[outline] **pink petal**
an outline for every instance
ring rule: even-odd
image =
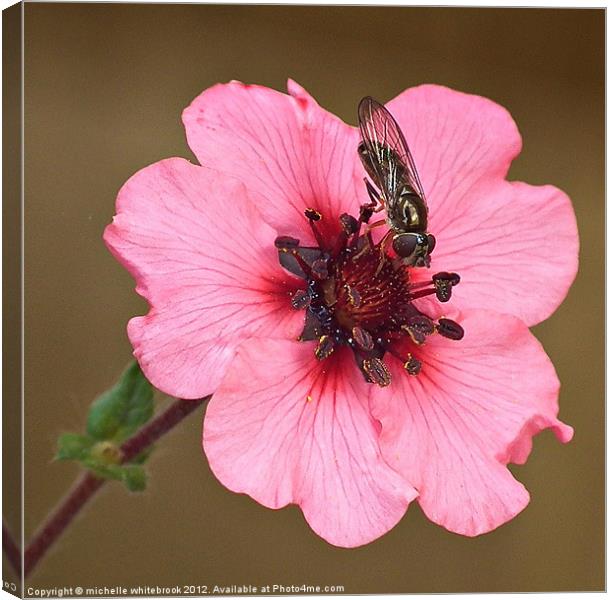
[[[415,495],[414,490],[384,463],[377,443],[378,427],[368,411],[369,387],[360,376],[349,353],[328,359],[324,367],[313,358],[313,344],[273,340],[250,340],[240,347],[224,381],[208,406],[204,423],[203,445],[213,471],[225,486],[234,491],[246,493],[268,508],[279,508],[291,503],[299,504],[306,519],[316,533],[334,545],[352,547],[372,541],[392,528],[399,520]]]
[[[135,278],[138,292],[147,299],[151,307],[147,316],[133,318],[128,324],[128,334],[144,373],[156,387],[177,397],[198,398],[214,391],[224,374],[237,344],[259,332],[291,338],[299,334],[304,316],[290,310],[289,291],[296,284],[279,266],[274,243],[276,232],[265,224],[248,198],[242,185],[211,170],[196,166],[182,159],[176,158],[158,162],[136,173],[120,190],[117,200],[117,214],[103,236],[110,250]]]
[[[356,190],[362,193],[363,182],[356,176],[358,135],[356,130],[321,108],[300,86],[290,81],[288,95],[260,86],[233,82],[226,84],[218,84],[201,93],[183,113],[188,142],[201,164],[212,167],[237,178],[245,184],[254,197],[265,220],[281,234],[294,236],[304,241],[313,239],[303,213],[309,206],[323,213],[324,221],[337,230],[337,217],[343,212],[357,213],[359,207]]]
[[[405,91],[387,105],[402,128],[412,151],[427,197],[430,215],[430,230],[437,238],[437,245],[432,257],[432,271],[457,270],[462,277],[462,284],[456,291],[454,305],[460,308],[487,308],[516,315],[531,326],[547,318],[561,303],[576,275],[578,262],[578,236],[575,218],[569,198],[561,191],[551,186],[536,187],[521,183],[509,183],[504,180],[511,163],[521,150],[521,138],[512,117],[504,108],[487,99],[454,91],[441,86],[424,85]]]
[[[552,428],[560,441],[568,442],[573,434],[573,429],[557,419],[559,383],[552,365],[540,344],[519,319],[487,311],[466,311],[460,321],[466,332],[464,339],[457,342],[433,335],[417,354],[423,362],[422,372],[415,378],[404,373],[396,360],[393,365],[394,381],[390,390],[374,390],[372,397],[372,413],[382,424],[380,445],[387,462],[418,489],[420,504],[429,518],[451,531],[470,536],[486,533],[511,519],[528,504],[529,494],[504,466],[509,462],[524,463],[531,449],[531,437],[543,429]]]

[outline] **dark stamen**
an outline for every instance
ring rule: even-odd
[[[434,322],[428,317],[424,315],[416,315],[409,318],[408,324],[411,328],[420,331],[426,335],[429,335],[433,333],[435,329]]]
[[[460,281],[460,277],[457,273],[451,272],[440,272],[433,275],[431,280],[435,283],[439,281],[444,281],[448,282],[452,286],[457,285]]]
[[[461,340],[464,335],[464,330],[459,324],[452,320],[444,318],[439,319],[439,320],[436,328],[439,334],[449,339],[456,340]]]
[[[335,343],[332,337],[326,334],[320,337],[317,346],[315,350],[315,355],[318,360],[323,360],[331,355],[335,347]]]
[[[361,349],[365,351],[369,351],[373,349],[374,345],[373,339],[369,332],[361,327],[357,326],[352,328],[352,336],[355,342]]]
[[[284,248],[279,251],[281,263],[292,272],[299,274],[299,270],[303,272],[303,276],[307,278],[313,276],[313,272],[311,266],[304,260],[299,251],[301,249],[289,248]],[[290,255],[299,268],[297,271],[286,259]]]
[[[406,361],[403,366],[406,371],[411,375],[416,376],[420,372],[422,364],[420,361],[409,354]]]
[[[274,244],[277,249],[285,249],[296,248],[299,244],[299,240],[295,238],[288,236],[278,236],[275,240]]]
[[[305,215],[309,220],[314,222],[319,221],[322,219],[322,214],[317,211],[316,210],[311,208],[307,208],[304,212]]]
[[[349,236],[357,232],[359,228],[359,222],[352,216],[344,212],[340,217],[340,222],[344,232],[348,236]]]
[[[429,266],[425,263],[410,264],[388,251],[391,240],[398,237],[398,232],[390,228],[376,245],[371,237],[371,229],[386,222],[382,220],[366,226],[377,206],[382,208],[375,190],[370,190],[371,203],[361,206],[359,220],[346,213],[341,215],[334,237],[327,237],[328,231],[321,223],[323,215],[311,207],[304,211],[318,246],[301,246],[298,239],[288,236],[279,236],[275,241],[281,265],[289,272],[304,279],[307,285],[291,294],[291,305],[296,310],[305,309],[304,327],[298,341],[315,341],[314,354],[322,362],[344,344],[350,348],[366,381],[384,387],[391,383],[391,374],[383,359],[388,356],[398,360],[407,374],[415,376],[421,372],[423,364],[408,351],[425,345],[429,336],[436,332],[449,339],[460,340],[464,335],[463,327],[451,319],[441,318],[437,322],[421,312],[412,302],[418,298],[435,295],[440,303],[451,299],[452,289],[461,279],[456,273],[438,272],[428,281],[414,281],[412,266]],[[430,233],[427,238],[429,254],[435,246],[435,239]],[[406,250],[416,250],[409,243],[415,236],[406,234]]]
[[[430,281],[417,282],[411,285],[411,298],[415,299],[434,294],[440,302],[446,302],[450,300],[452,292],[452,288],[460,282],[460,276],[455,273],[441,272],[434,275]],[[423,289],[427,286],[433,284],[433,288]]]
[[[362,365],[362,369],[364,373],[370,381],[377,384],[382,387],[388,386],[391,382],[391,374],[383,361],[375,357],[373,358],[368,358],[363,360]]]
[[[322,328],[320,320],[317,317],[310,309],[307,309],[305,319],[303,331],[298,338],[298,341],[312,341],[320,338],[322,334]]]
[[[310,294],[305,290],[297,290],[293,296],[291,303],[293,308],[297,310],[303,309],[307,308],[310,304],[311,298]]]
[[[361,306],[361,296],[357,289],[347,284],[344,286],[346,290],[349,302],[353,307],[358,308]]]
[[[278,248],[279,258],[279,262],[285,269],[301,278],[308,279],[311,272],[311,264],[316,260],[326,255],[318,248],[283,246],[281,241],[281,247]]]
[[[458,284],[460,280],[459,276],[455,273],[450,273],[442,272],[433,276],[432,278],[434,285],[437,299],[441,302],[446,302],[450,300],[452,293],[452,287]]]
[[[409,335],[411,339],[415,344],[420,345],[424,344],[426,340],[426,334],[417,328],[411,325],[402,325],[401,329],[405,331]]]
[[[329,277],[328,264],[326,259],[321,258],[314,261],[311,266],[312,271],[313,275],[319,279],[325,279]]]
[[[322,215],[317,211],[308,207],[304,212],[304,213],[308,220],[314,236],[317,243],[320,248],[323,249],[325,248],[325,242],[319,229],[317,223],[322,219]]]

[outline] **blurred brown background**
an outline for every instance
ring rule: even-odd
[[[603,385],[604,165],[604,10],[584,10],[68,4],[27,4],[25,9],[26,237],[26,442],[25,533],[29,536],[77,475],[77,466],[52,462],[56,437],[64,430],[80,430],[91,399],[113,382],[131,355],[124,328],[129,317],[146,311],[145,303],[134,293],[132,280],[106,250],[100,236],[113,214],[116,191],[129,176],[145,165],[169,156],[191,157],[180,121],[181,111],[201,90],[219,81],[238,79],[283,90],[288,76],[303,84],[326,108],[354,124],[357,101],[367,93],[386,101],[407,87],[430,81],[492,98],[510,110],[524,136],[524,150],[511,169],[511,177],[535,184],[552,183],[570,193],[578,217],[582,246],[580,275],[561,309],[535,332],[553,359],[562,382],[561,417],[576,428],[575,441],[563,448],[548,431],[537,438],[528,465],[511,469],[532,493],[532,503],[518,518],[494,532],[476,539],[461,538],[429,522],[414,503],[398,526],[376,542],[353,551],[331,547],[311,532],[295,506],[274,512],[223,488],[213,477],[200,450],[201,416],[193,416],[164,440],[150,462],[151,485],[147,494],[130,495],[118,484],[109,484],[31,577],[31,586],[298,584],[344,585],[347,593],[584,590],[604,588],[604,389]]]

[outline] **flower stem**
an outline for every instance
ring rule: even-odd
[[[13,568],[17,576],[21,577],[21,552],[14,539],[7,527],[7,526],[3,521],[2,538],[2,546],[9,562]]]
[[[62,501],[53,511],[42,526],[37,532],[26,548],[24,560],[24,576],[27,577],[31,571],[52,545],[89,500],[106,481],[97,477],[90,472],[85,472],[78,480]]]
[[[88,501],[102,486],[107,480],[99,477],[88,471],[81,476],[62,501],[58,504],[32,538],[26,548],[24,559],[24,577],[27,577]],[[210,396],[197,400],[177,400],[164,411],[122,444],[122,462],[128,462],[145,450],[207,400]]]

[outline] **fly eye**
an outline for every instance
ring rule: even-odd
[[[428,234],[427,236],[428,244],[428,252],[430,255],[433,251],[435,247],[436,243],[436,239],[432,234]]]
[[[404,234],[399,234],[394,237],[392,245],[395,252],[402,258],[410,258],[414,255],[418,245],[419,239],[417,235],[409,233],[402,233]]]

